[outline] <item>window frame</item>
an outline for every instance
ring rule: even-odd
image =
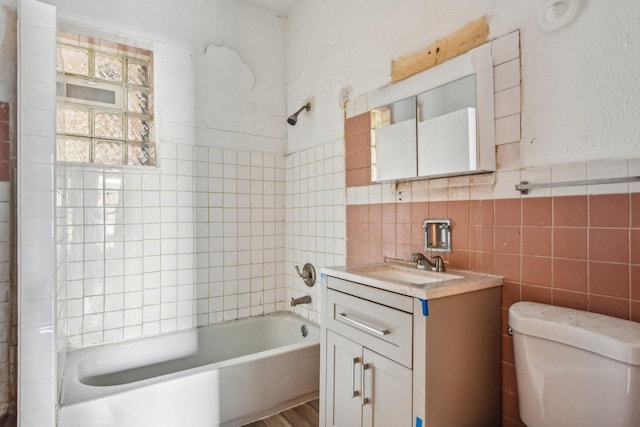
[[[154,133],[153,72],[153,53],[148,50],[79,35],[59,32],[57,43],[57,109],[56,140],[58,161],[74,164],[105,165],[112,166],[117,165],[139,167],[157,166],[157,147]],[[96,115],[101,113],[121,115],[120,135],[96,134]],[[81,134],[66,126],[67,117],[59,117],[66,107],[70,110],[75,108],[88,111],[87,127],[88,133]],[[97,75],[96,57],[115,58],[121,62],[120,81]],[[64,49],[79,51],[86,54],[86,74],[83,70],[79,73],[69,69],[65,70],[64,57]],[[80,149],[78,160],[73,159],[66,151],[65,140],[77,140],[88,141],[88,156],[85,149]],[[104,102],[88,99],[93,88],[115,92],[114,102]],[[115,155],[106,161],[98,162],[101,148],[105,143],[115,148],[111,153]],[[129,77],[130,68],[133,63],[145,69],[145,75],[139,80]],[[80,86],[79,91],[86,87],[87,98],[68,96],[69,85]],[[145,94],[134,98],[147,108],[130,109],[130,93]],[[137,127],[135,131],[131,130],[132,122],[136,123]],[[117,131],[118,127],[114,125],[113,130]]]

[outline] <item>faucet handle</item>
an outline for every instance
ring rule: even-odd
[[[413,262],[419,262],[426,260],[426,259],[425,255],[419,252],[415,252],[417,253],[412,253],[412,258],[411,258]]]
[[[309,278],[309,271],[304,271],[304,269],[302,273],[301,273],[298,265],[295,265],[295,269],[297,273],[301,278],[305,279],[305,280]]]
[[[297,274],[302,278],[304,282],[307,286],[311,287],[315,284],[316,278],[316,274],[314,266],[310,263],[305,263],[301,272],[298,266],[299,265],[295,265],[295,269]]]
[[[434,266],[436,271],[441,272],[445,271],[444,261],[442,257],[438,255],[431,258],[434,260]]]

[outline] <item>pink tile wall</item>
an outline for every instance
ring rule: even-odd
[[[640,322],[640,211],[640,193],[604,195],[413,203],[395,203],[347,206],[347,264],[381,261],[386,256],[408,259],[412,251],[425,251],[421,226],[423,218],[443,217],[452,219],[452,252],[444,255],[449,268],[470,270],[501,275],[504,279],[502,298],[503,316],[503,407],[504,425],[519,425],[514,364],[511,339],[506,333],[508,307],[516,301],[526,300],[581,309]]]
[[[600,313],[640,322],[640,193],[631,191],[620,194],[603,194],[499,199],[489,195],[481,200],[418,201],[408,202],[346,204],[347,265],[381,261],[386,257],[408,259],[413,251],[425,252],[422,222],[425,218],[451,218],[453,252],[443,255],[449,268],[497,274],[504,278],[502,293],[502,356],[503,426],[522,426],[519,416],[512,339],[506,333],[509,306],[518,301],[534,301]],[[369,127],[363,115],[348,118],[345,124],[347,178],[355,136]],[[369,180],[347,179],[348,188],[370,186]]]
[[[519,199],[347,205],[347,264],[381,261],[386,256],[408,259],[412,251],[423,251],[422,222],[423,218],[446,217],[452,219],[452,253],[443,255],[449,267],[503,275],[503,407],[504,425],[519,425],[514,365],[511,338],[506,334],[507,310],[510,305],[521,300],[534,301],[591,311],[640,322],[640,211],[640,193],[625,194],[533,198]]]
[[[9,103],[0,101],[0,181],[4,182],[0,186],[0,374],[0,424],[3,419],[1,417],[16,410],[16,373],[15,368],[16,344],[13,338],[16,334],[16,327],[13,317],[15,310],[16,287],[10,278],[9,271],[14,268],[12,264],[14,256],[11,249],[9,225],[12,220],[9,205],[11,187],[8,183],[10,174],[9,162],[10,132],[10,112]]]
[[[366,112],[350,119],[345,122],[345,177],[347,187],[365,186],[371,184],[371,145],[370,122],[370,114]]]

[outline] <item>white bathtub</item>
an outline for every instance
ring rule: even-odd
[[[122,343],[112,344],[73,351],[67,355],[60,399],[58,427],[144,427],[181,426],[198,427],[237,426],[317,397],[319,385],[319,331],[317,326],[291,313],[277,313],[269,315],[245,319]],[[307,337],[303,337],[302,328],[308,331]]]

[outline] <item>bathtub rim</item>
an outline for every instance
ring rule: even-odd
[[[299,350],[320,344],[320,326],[316,323],[305,318],[293,312],[283,311],[218,323],[197,326],[192,328],[115,343],[110,343],[77,349],[68,352],[57,404],[58,408],[68,407],[103,398],[121,392],[152,385],[159,382],[194,375],[213,369],[218,369],[243,363],[259,358],[265,358],[274,357],[283,353]],[[210,328],[229,327],[240,322],[245,323],[255,322],[265,318],[275,318],[281,317],[288,321],[299,321],[309,326],[310,334],[313,330],[311,339],[278,347],[225,360],[194,367],[123,384],[95,386],[81,382],[79,376],[78,363],[89,353],[97,352],[106,347],[118,347],[141,342],[155,338],[168,338],[173,335],[189,333]]]

